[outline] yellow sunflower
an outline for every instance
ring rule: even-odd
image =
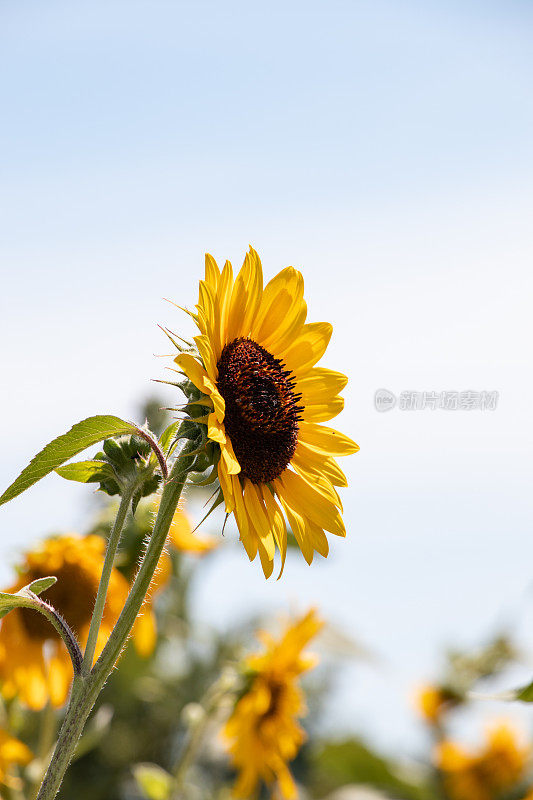
[[[25,765],[29,763],[33,757],[31,752],[25,744],[10,735],[7,731],[0,729],[0,783],[9,786],[18,787],[18,783],[17,779],[9,775],[10,767],[14,765]]]
[[[460,698],[450,690],[444,687],[428,684],[421,687],[417,690],[415,699],[417,710],[427,723],[434,725],[438,725],[446,712],[450,710],[460,702]]]
[[[348,455],[360,449],[350,438],[322,424],[340,413],[345,402],[339,394],[348,382],[343,374],[315,366],[326,350],[333,328],[326,322],[306,323],[307,306],[303,298],[303,276],[294,267],[286,267],[263,288],[262,266],[258,255],[251,247],[235,280],[228,261],[221,272],[212,256],[206,255],[205,279],[200,281],[197,314],[192,314],[201,333],[194,338],[199,357],[183,352],[174,359],[211,409],[205,419],[208,439],[219,446],[218,476],[227,514],[234,513],[242,542],[251,561],[258,551],[266,578],[271,575],[276,544],[284,566],[287,542],[286,517],[307,562],[311,563],[315,551],[327,557],[329,545],[324,531],[345,537],[345,529],[341,515],[342,505],[336,488],[348,483],[334,456]]]
[[[14,609],[2,619],[0,630],[0,679],[4,695],[8,697],[17,695],[23,703],[36,710],[41,709],[49,701],[57,708],[66,701],[72,677],[72,668],[70,658],[60,636],[46,619],[37,612],[27,609]],[[100,536],[63,535],[45,540],[40,546],[27,554],[20,568],[18,581],[6,591],[15,592],[32,581],[42,577],[52,575],[57,577],[57,582],[42,595],[66,620],[77,635],[80,645],[85,646],[102,568],[106,543]],[[115,568],[112,573],[95,655],[99,655],[124,604],[129,588],[128,582]]]
[[[500,723],[489,730],[486,745],[477,754],[472,754],[453,742],[445,741],[438,746],[436,753],[436,764],[443,773],[445,787],[451,800],[497,800],[503,793],[515,788],[524,777],[532,749],[519,743],[517,734],[505,723]]]
[[[277,642],[264,632],[259,635],[265,646],[264,652],[248,657],[246,667],[250,677],[249,687],[237,702],[233,712],[224,729],[224,736],[228,743],[233,765],[240,772],[233,792],[236,797],[248,798],[255,793],[261,780],[268,785],[273,784],[282,797],[291,800],[297,796],[296,787],[288,766],[289,762],[295,758],[306,736],[297,720],[306,714],[304,695],[298,683],[299,676],[317,663],[314,657],[302,655],[302,650],[319,631],[323,624],[312,610],[287,628],[281,639]]]

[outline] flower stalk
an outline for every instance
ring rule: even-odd
[[[120,616],[97,662],[89,673],[75,676],[68,707],[55,749],[36,800],[54,800],[72,757],[88,716],[117,660],[126,641],[144,600],[164,546],[172,520],[176,510],[188,472],[195,458],[189,453],[196,447],[194,441],[187,441],[179,458],[175,462],[164,488],[153,532],[138,572]]]
[[[105,557],[91,621],[82,667],[82,672],[85,676],[91,671],[100,627],[104,610],[111,574],[122,531],[130,504],[136,487],[136,483],[131,483],[124,488],[119,507],[108,541]]]
[[[53,606],[29,590],[26,590],[26,594],[32,602],[30,608],[43,614],[53,626],[62,639],[67,649],[71,659],[73,670],[75,676],[81,672],[82,662],[82,654],[76,637],[72,630],[66,621]]]

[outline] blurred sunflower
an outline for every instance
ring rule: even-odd
[[[164,552],[161,556],[140,614],[136,620],[132,632],[135,649],[140,656],[146,658],[153,652],[157,639],[157,624],[153,604],[156,594],[168,584],[172,576],[172,562],[168,554]],[[214,537],[201,537],[193,534],[191,522],[186,512],[182,509],[178,508],[175,513],[169,531],[169,544],[178,551],[198,556],[203,556],[218,546],[218,540]],[[158,510],[159,497],[147,507],[151,517]],[[142,533],[142,539],[152,530],[149,524],[147,531]],[[140,526],[142,531],[142,522]]]
[[[443,772],[445,788],[451,800],[495,800],[505,792],[515,788],[519,782],[524,777],[531,753],[530,748],[520,744],[516,733],[507,724],[501,723],[489,730],[486,745],[478,754],[472,754],[453,742],[447,740],[439,745],[436,752],[436,765]]]
[[[327,557],[328,545],[325,531],[345,537],[345,529],[340,512],[342,506],[336,487],[348,484],[334,457],[356,452],[359,448],[352,440],[333,429],[317,424],[332,419],[343,409],[344,401],[339,394],[348,382],[344,374],[315,366],[325,352],[333,329],[327,322],[305,323],[307,308],[303,296],[304,281],[300,272],[287,266],[263,288],[262,266],[258,255],[251,247],[235,280],[228,261],[221,272],[212,256],[206,255],[205,279],[200,282],[197,313],[193,315],[201,334],[194,338],[199,357],[184,352],[174,359],[200,394],[211,411],[205,419],[208,439],[218,445],[218,476],[227,514],[234,513],[242,542],[251,561],[259,553],[265,577],[271,576],[276,544],[281,554],[283,571],[287,544],[286,517],[307,562],[311,563],[315,551]]]
[[[416,694],[415,700],[418,713],[431,725],[438,725],[444,713],[448,711],[459,703],[460,699],[458,695],[445,687],[429,684],[419,688]]]
[[[49,700],[56,708],[66,701],[72,676],[72,668],[69,655],[59,635],[47,620],[37,612],[27,609],[15,609],[2,619],[0,631],[0,679],[4,695],[8,697],[18,695],[21,701],[34,710],[42,709]],[[58,581],[42,595],[66,620],[77,635],[80,645],[85,645],[103,564],[106,542],[99,536],[64,535],[47,539],[34,550],[27,553],[24,561],[18,570],[18,581],[6,591],[15,592],[32,581],[45,576],[54,575]],[[129,587],[125,578],[115,568],[111,576],[106,604],[98,638],[95,659],[99,655],[124,604]]]
[[[321,628],[323,624],[312,610],[288,627],[280,640],[276,641],[264,631],[258,635],[265,645],[264,652],[248,657],[246,664],[248,686],[237,702],[232,714],[225,727],[224,734],[233,763],[239,774],[233,791],[235,796],[245,798],[252,796],[261,780],[268,785],[274,784],[277,791],[288,800],[297,796],[296,787],[288,766],[289,762],[295,758],[305,738],[305,734],[297,720],[306,714],[305,698],[298,682],[299,676],[317,663],[314,657],[302,655],[302,650]]]
[[[10,735],[7,731],[0,729],[0,784],[19,788],[17,779],[9,775],[10,768],[14,765],[25,765],[29,763],[33,757],[31,752],[25,744]]]
[[[199,536],[193,533],[192,525],[188,515],[183,509],[178,508],[175,513],[169,531],[169,537],[170,543],[177,551],[200,556],[209,553],[219,545],[220,540],[212,536]],[[158,501],[155,507],[158,508]]]

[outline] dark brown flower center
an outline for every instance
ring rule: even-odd
[[[261,723],[277,715],[280,709],[285,692],[285,685],[282,683],[274,682],[270,682],[268,686],[270,693],[269,705],[267,709],[263,714],[261,718]]]
[[[78,633],[85,625],[89,624],[97,591],[97,584],[82,566],[72,563],[68,563],[53,571],[58,581],[50,588],[39,596],[48,602],[63,616],[74,631]],[[59,635],[45,617],[38,612],[28,609],[20,609],[21,618],[25,629],[30,637],[42,641],[49,639],[60,639]],[[33,571],[27,575],[28,583],[49,574]]]
[[[224,425],[241,468],[241,474],[256,484],[269,482],[278,477],[291,460],[297,444],[298,424],[303,408],[297,404],[301,396],[294,393],[295,382],[292,373],[284,368],[283,362],[251,339],[237,338],[225,346],[218,362],[218,388],[226,403]]]

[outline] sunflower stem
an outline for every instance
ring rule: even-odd
[[[72,663],[74,675],[81,673],[82,659],[82,654],[76,637],[72,630],[66,621],[57,611],[52,605],[30,591],[27,591],[27,595],[30,599],[32,603],[31,608],[43,614],[53,626],[62,639],[68,651]]]
[[[72,758],[86,721],[102,688],[114,667],[142,605],[164,546],[188,472],[193,463],[194,457],[190,456],[176,460],[164,488],[153,531],[140,567],[121,614],[99,658],[90,673],[75,676],[68,707],[55,750],[40,789],[37,800],[53,800],[58,792],[67,768]],[[190,440],[185,446],[182,455],[186,456],[195,446]]]
[[[37,750],[35,754],[40,766],[39,771],[39,775],[32,783],[28,792],[28,797],[32,800],[36,799],[41,781],[45,771],[57,731],[56,712],[51,702],[49,700],[41,715],[39,737]]]
[[[106,600],[112,570],[122,531],[130,504],[136,487],[136,482],[131,482],[126,485],[123,492],[117,514],[109,536],[105,557],[91,621],[82,667],[82,674],[87,675],[91,671]]]

